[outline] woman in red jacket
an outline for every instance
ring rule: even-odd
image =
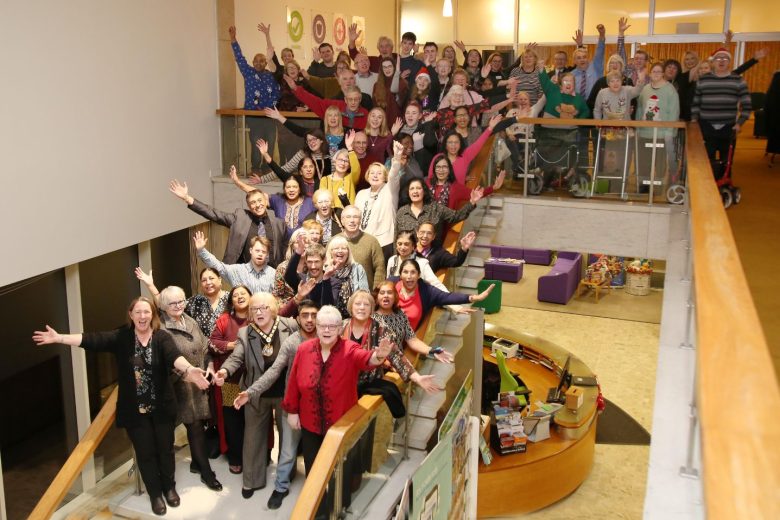
[[[437,154],[432,161],[429,167],[428,183],[435,201],[452,209],[458,209],[470,200],[471,190],[456,179],[452,164],[447,156],[443,154]],[[489,196],[495,191],[499,190],[503,184],[506,172],[501,170],[492,186],[484,187],[483,196]]]

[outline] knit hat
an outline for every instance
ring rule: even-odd
[[[726,47],[722,47],[718,49],[711,55],[710,59],[715,59],[717,55],[721,54],[725,54],[731,60],[732,56],[728,49],[724,48]]]
[[[419,70],[416,76],[415,75],[415,79],[418,77],[423,76],[427,77],[430,81],[431,77],[427,68],[428,67],[422,66]]]

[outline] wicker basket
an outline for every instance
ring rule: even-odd
[[[644,296],[650,293],[651,274],[640,274],[628,272],[626,276],[625,293],[638,296]]]

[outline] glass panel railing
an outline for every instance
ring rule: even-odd
[[[683,123],[661,123],[625,121],[608,121],[535,118],[524,119],[510,132],[501,132],[495,141],[489,168],[488,180],[492,180],[501,168],[507,172],[507,190],[527,196],[546,196],[578,198],[592,198],[621,201],[680,204],[685,194],[685,133],[681,130]]]

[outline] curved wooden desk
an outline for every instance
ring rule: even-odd
[[[550,439],[537,443],[529,442],[526,453],[501,456],[491,448],[493,459],[489,466],[480,461],[478,483],[478,514],[479,518],[517,515],[541,509],[571,494],[587,477],[592,466],[595,446],[597,387],[585,387],[583,406],[575,413],[563,409],[556,413]],[[540,356],[543,361],[551,360],[558,370],[552,371],[540,363],[534,363],[527,359],[509,359],[507,365],[513,373],[517,373],[532,392],[530,402],[546,399],[548,389],[557,385],[560,370],[570,353],[560,347],[540,338],[486,323],[484,333],[516,342],[533,354]],[[582,361],[571,355],[570,371],[577,375],[589,376],[593,374]],[[483,359],[495,363],[488,349],[484,349]]]

